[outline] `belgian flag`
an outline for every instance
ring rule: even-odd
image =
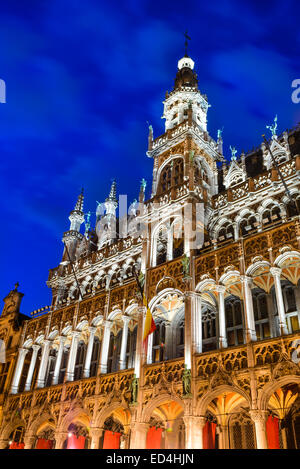
[[[146,314],[144,327],[143,338],[143,345],[146,352],[147,348],[147,344],[149,335],[155,331],[156,327],[154,320],[149,307],[148,304],[144,291],[144,285],[142,284],[142,280],[138,277],[135,270],[134,269],[134,273],[139,290],[142,296],[144,306],[146,307]]]

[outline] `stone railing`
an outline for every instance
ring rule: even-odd
[[[263,256],[266,260],[270,260],[271,251],[274,258],[279,254],[279,249],[287,244],[295,249],[299,249],[297,238],[297,234],[299,229],[299,222],[294,220],[276,226],[270,227],[259,233],[252,234],[235,242],[231,242],[227,244],[221,243],[216,243],[205,248],[205,244],[199,254],[195,259],[195,267],[196,283],[198,283],[201,276],[208,273],[213,276],[216,268],[218,268],[220,274],[227,265],[233,265],[239,270],[240,257],[244,257],[246,266],[250,265],[253,257],[259,255]]]
[[[251,367],[252,369],[251,356],[248,356],[248,346],[244,344],[239,346],[229,347],[225,349],[202,353],[195,356],[195,375],[197,378],[208,379],[215,374],[220,366],[227,372],[241,372]],[[300,337],[300,332],[283,336],[252,342],[250,345],[253,353],[254,363],[254,367],[258,368],[267,366],[271,367],[279,362],[284,357],[293,361],[293,355],[297,348],[296,342]],[[300,367],[299,372],[300,375]]]
[[[105,246],[100,249],[85,256],[82,256],[81,258],[74,262],[74,266],[75,270],[84,268],[85,266],[92,265],[98,262],[111,257],[119,253],[123,252],[132,247],[141,244],[141,240],[139,237],[135,238],[135,237],[128,236],[127,238],[119,239],[109,245]],[[49,274],[48,281],[59,275],[58,274],[59,270],[62,270],[59,274],[60,277],[64,277],[72,273],[72,268],[70,263],[63,268],[60,266],[49,270]]]
[[[184,366],[184,358],[179,358],[181,359],[176,359],[144,366],[144,387],[152,387],[156,385],[161,380],[162,374],[167,382],[176,384],[177,383],[181,383]]]
[[[233,202],[247,196],[250,193],[256,192],[266,187],[270,186],[272,182],[279,181],[278,175],[276,171],[272,175],[272,170],[262,172],[262,173],[252,178],[248,178],[247,180],[243,182],[233,186],[222,192],[212,197],[213,207],[214,209],[218,209],[225,206],[229,202]],[[296,174],[296,159],[292,159],[283,163],[279,166],[283,177],[288,178]]]

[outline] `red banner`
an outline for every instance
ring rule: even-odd
[[[279,434],[279,422],[277,417],[273,417],[270,415],[267,420],[266,425],[267,438],[268,444],[268,448],[271,449],[280,449]]]
[[[109,431],[107,429],[104,434],[103,449],[119,449],[120,447],[120,439],[121,433]]]
[[[161,448],[162,428],[157,428],[154,426],[152,427],[150,427],[147,433],[146,445],[146,449],[159,449]]]
[[[40,438],[37,440],[36,449],[52,449],[53,445],[53,441],[52,440],[48,440],[43,438]]]
[[[10,444],[9,449],[24,449],[24,445],[25,447],[24,443],[14,442],[14,441]]]
[[[205,425],[203,429],[203,449],[215,449],[215,438],[216,428],[216,424],[208,421]]]
[[[72,434],[72,435],[68,437],[67,449],[84,449],[85,447],[85,437],[83,436],[79,436],[77,439],[76,435]]]

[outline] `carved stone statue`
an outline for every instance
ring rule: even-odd
[[[220,139],[222,138],[223,128],[222,129],[218,129],[217,134],[217,138]]]
[[[274,124],[272,125],[267,125],[266,128],[270,130],[272,134],[272,136],[275,136],[276,135],[277,125],[277,121],[278,119],[277,114],[274,119]]]
[[[185,368],[183,372],[182,381],[183,379],[183,389],[184,395],[190,395],[191,393],[191,370],[187,368],[187,366],[185,363]]]
[[[237,151],[235,147],[231,147],[231,144],[230,147],[231,153],[232,157],[231,155],[231,160],[236,160],[236,155]]]
[[[183,275],[184,278],[186,278],[190,276],[190,258],[185,254],[182,259]]]
[[[138,377],[137,379],[135,374],[134,373],[131,383],[131,403],[133,403],[133,404],[137,402],[138,384]]]

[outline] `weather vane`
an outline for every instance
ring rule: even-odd
[[[188,36],[187,31],[184,33],[185,41],[185,56],[188,56],[188,40],[190,40],[192,39]]]

